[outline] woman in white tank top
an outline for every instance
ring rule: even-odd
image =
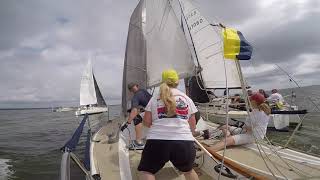
[[[192,132],[194,132],[196,122],[194,113],[198,112],[192,100],[182,92],[177,89],[179,78],[177,72],[174,70],[167,70],[162,73],[162,83],[160,86],[160,92],[152,97],[145,109],[144,122],[145,125],[150,128],[147,135],[147,139],[138,169],[141,173],[141,179],[146,180],[154,180],[155,178],[154,174],[160,170],[164,166],[166,162],[171,161],[174,166],[185,175],[186,179],[194,180],[198,180],[198,177],[194,170],[192,169],[196,154]]]
[[[252,143],[255,141],[255,137],[258,140],[264,139],[266,132],[268,123],[270,118],[269,115],[271,112],[270,106],[265,103],[266,100],[263,95],[259,93],[256,93],[250,96],[250,100],[252,107],[252,109],[243,129],[241,129],[241,132],[237,131],[240,128],[232,126],[228,126],[228,130],[226,124],[220,128],[223,132],[226,137],[227,135],[226,142],[226,146],[246,144]],[[209,148],[214,151],[218,151],[223,149],[225,145],[225,139],[223,139]]]

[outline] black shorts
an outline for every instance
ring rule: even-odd
[[[195,146],[193,141],[173,140],[147,140],[146,144],[143,151],[140,163],[138,167],[138,171],[145,171],[154,174],[160,170],[165,164],[167,162],[170,160],[173,164],[179,171],[186,172],[190,171],[192,169],[196,154]]]
[[[133,120],[135,126],[141,123],[142,123],[143,120],[141,116],[138,114]]]

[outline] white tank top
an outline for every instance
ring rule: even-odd
[[[194,140],[188,121],[191,115],[198,111],[195,106],[192,100],[186,95],[182,92],[177,89],[172,88],[171,91],[175,98],[176,102],[176,116],[172,117],[167,117],[165,106],[163,102],[159,97],[159,94],[154,95],[150,100],[148,104],[144,110],[152,113],[152,124],[149,130],[147,135],[147,139],[175,140],[185,140],[192,141]]]
[[[256,109],[253,109],[251,113],[250,111],[250,118],[248,118],[246,124],[247,126],[252,128],[253,135],[257,138],[260,139],[264,139],[264,138],[266,134],[268,124],[270,117],[271,116],[266,115],[264,111],[260,111]]]

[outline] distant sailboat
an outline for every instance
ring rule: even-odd
[[[81,80],[80,89],[80,106],[78,110],[74,114],[78,116],[88,114],[94,114],[106,112],[108,111],[108,108],[97,84],[93,71],[91,60],[89,58],[86,68],[83,73]]]

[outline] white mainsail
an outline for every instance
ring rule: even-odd
[[[182,12],[184,15],[193,41],[199,64],[202,69],[201,73],[204,86],[207,88],[212,88],[217,89],[222,88],[226,88],[226,82],[225,69],[227,76],[228,88],[240,88],[241,86],[240,80],[236,64],[234,60],[228,60],[224,59],[223,54],[223,38],[221,34],[221,28],[212,26],[200,13],[198,9],[188,0],[179,0],[182,8]]]
[[[145,0],[146,6],[146,27],[147,55],[147,84],[149,87],[158,85],[161,81],[161,75],[162,71],[166,69],[173,68],[178,72],[180,78],[184,78],[192,75],[194,66],[194,64],[190,50],[189,50],[186,38],[179,24],[179,22],[170,3],[170,1],[166,0]]]
[[[81,78],[80,91],[80,105],[84,105],[97,104],[97,100],[95,87],[94,82],[93,72],[91,60],[89,59],[86,67]]]

